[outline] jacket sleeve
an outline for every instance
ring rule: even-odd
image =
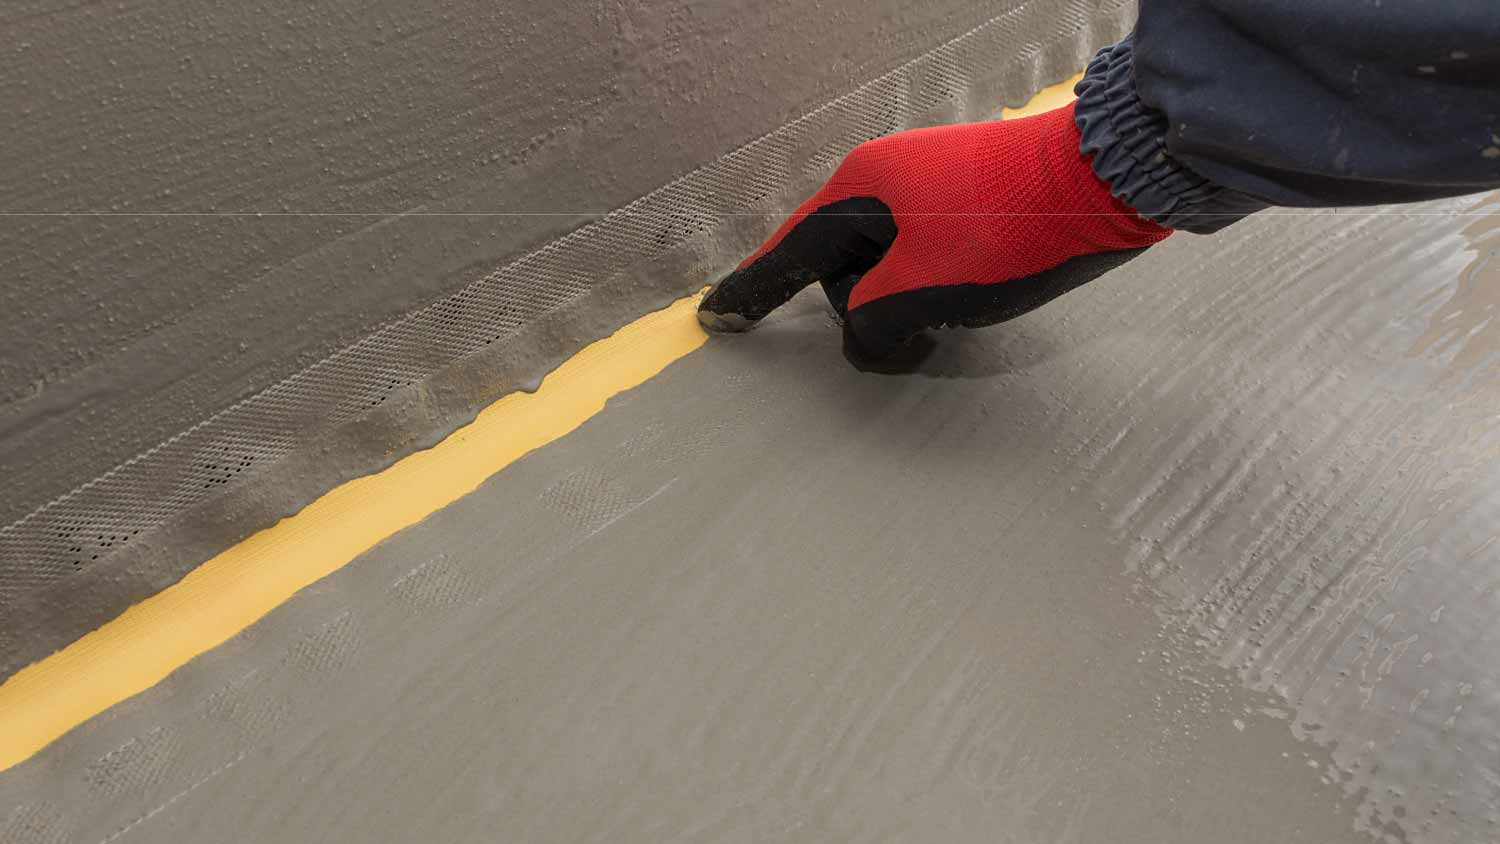
[[[1195,232],[1211,232],[1266,206],[1328,207],[1418,201],[1500,187],[1500,0],[1143,0],[1135,33],[1096,55],[1077,90],[1076,120],[1096,172],[1120,199],[1159,224]]]

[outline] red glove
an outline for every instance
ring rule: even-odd
[[[862,144],[847,156],[827,184],[783,223],[773,236],[711,291],[700,306],[700,320],[713,331],[746,329],[815,280],[821,281],[833,307],[845,318],[846,349],[854,360],[887,358],[925,328],[988,325],[1018,316],[1112,269],[1171,233],[1111,196],[1109,186],[1094,175],[1088,158],[1079,152],[1080,138],[1072,105],[1033,117],[905,131]]]

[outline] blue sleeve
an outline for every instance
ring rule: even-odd
[[[1426,200],[1500,187],[1500,0],[1383,0],[1143,0],[1136,30],[1129,38],[1098,53],[1078,87],[1077,121],[1096,171],[1122,200],[1158,223],[1190,231],[1211,232],[1265,206],[1353,206]]]

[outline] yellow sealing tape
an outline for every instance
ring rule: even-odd
[[[639,385],[707,341],[695,314],[701,293],[634,321],[609,337],[589,345],[546,377],[535,394],[515,393],[503,397],[431,449],[407,456],[383,471],[339,485],[295,515],[253,535],[197,567],[184,578],[58,652],[18,672],[0,686],[0,771],[22,762],[77,725],[121,701],[150,688],[183,664],[239,633],[303,589],[339,569],[386,538],[462,497],[518,458],[569,433],[604,408],[607,398]]]

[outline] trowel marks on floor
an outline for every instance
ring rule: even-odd
[[[1425,349],[1420,343],[1483,266],[1485,206],[1470,198],[1369,214],[1262,214],[1215,237],[1175,237],[1109,277],[1016,322],[983,332],[948,333],[920,374],[897,379],[854,372],[840,358],[838,328],[813,294],[751,334],[711,341],[561,440],[518,461],[467,497],[382,543],[234,638],[0,777],[0,822],[69,830],[74,840],[548,840],[1471,841],[1494,839],[1497,694],[1496,426],[1500,397],[1483,331]]]

